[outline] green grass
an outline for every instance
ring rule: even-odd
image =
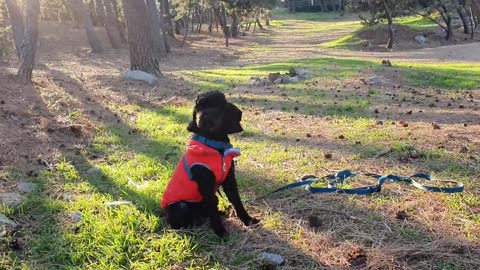
[[[420,16],[407,16],[405,17],[395,18],[394,22],[401,25],[407,26],[415,30],[423,31],[424,30],[428,30],[436,27],[437,26],[435,23],[428,19]]]
[[[445,89],[455,89],[459,90],[470,89],[476,89],[480,87],[480,79],[478,75],[480,71],[480,64],[445,63],[441,65],[424,64],[414,63],[398,63],[398,66],[400,66],[405,77],[412,85],[424,87],[433,87]]]
[[[354,32],[353,34],[349,34],[337,39],[320,44],[320,46],[328,48],[337,49],[348,49],[352,47],[353,46],[358,45],[362,43],[362,40],[359,39]]]

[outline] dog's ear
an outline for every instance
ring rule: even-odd
[[[197,114],[195,108],[193,111],[192,119],[187,127],[187,129],[189,132],[198,133],[200,130],[197,124]]]
[[[233,134],[238,133],[243,131],[243,127],[241,126],[242,112],[238,107],[230,103],[227,103],[224,108],[222,121],[224,132],[227,134]]]

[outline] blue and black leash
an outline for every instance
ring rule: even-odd
[[[334,174],[332,174],[321,177],[317,177],[313,175],[309,175],[302,177],[301,181],[283,186],[273,191],[261,196],[244,200],[244,202],[251,202],[256,200],[265,198],[276,193],[300,187],[305,187],[306,190],[313,194],[320,193],[337,193],[363,195],[367,195],[380,192],[384,183],[389,182],[403,182],[425,191],[449,193],[459,193],[464,191],[464,186],[461,182],[449,180],[441,180],[435,179],[429,174],[415,174],[408,177],[404,177],[395,175],[383,175],[367,173],[363,175],[369,177],[376,178],[377,184],[355,188],[344,188],[338,187],[345,183],[347,179],[362,175],[360,174],[353,173],[349,170],[344,170]],[[455,184],[455,187],[447,187],[431,186],[423,185],[414,179],[421,179],[429,181],[435,181],[444,183]],[[312,187],[313,184],[324,180],[328,181],[328,187]]]

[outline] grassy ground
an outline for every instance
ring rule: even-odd
[[[408,175],[419,171],[432,173],[440,179],[455,179],[466,184],[466,192],[459,195],[427,193],[402,184],[388,183],[382,193],[369,196],[309,195],[301,189],[248,204],[248,211],[263,221],[258,227],[247,229],[231,213],[226,223],[230,233],[229,239],[222,241],[206,228],[193,231],[172,231],[164,223],[159,205],[162,193],[189,137],[186,126],[191,117],[192,95],[176,95],[175,101],[155,102],[139,94],[124,85],[126,98],[100,103],[93,97],[84,102],[104,115],[96,134],[89,144],[77,147],[76,151],[58,153],[37,177],[13,171],[1,178],[35,181],[42,186],[16,209],[3,207],[2,211],[24,226],[19,232],[2,239],[0,268],[16,269],[260,269],[259,254],[265,251],[281,254],[286,260],[286,269],[477,269],[480,265],[480,203],[478,178],[480,174],[479,109],[479,65],[462,63],[438,65],[401,62],[390,68],[383,67],[378,62],[335,58],[305,58],[236,67],[189,69],[166,72],[166,76],[185,82],[184,88],[204,90],[220,89],[244,111],[244,133],[232,137],[233,144],[244,150],[236,168],[242,198],[257,196],[307,174],[323,175],[348,168],[356,172]],[[251,76],[264,76],[271,72],[287,72],[290,67],[306,68],[312,77],[300,83],[257,88],[247,85]],[[362,81],[373,75],[381,76],[387,82],[378,89]],[[371,178],[358,177],[347,184],[352,187],[375,183]],[[117,200],[129,200],[133,205],[109,207],[104,204]],[[288,26],[298,23],[286,17],[277,26],[288,32]],[[222,208],[229,209],[228,202],[220,198]],[[298,20],[316,20],[307,14]],[[82,220],[74,220],[80,212]],[[63,78],[61,84],[71,85]],[[329,27],[318,21],[319,27]],[[215,82],[220,77],[226,82]]]

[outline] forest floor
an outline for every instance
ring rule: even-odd
[[[129,68],[128,49],[107,49],[101,54],[90,54],[84,33],[66,23],[42,22],[37,64],[32,87],[23,86],[15,80],[16,59],[0,62],[0,198],[3,202],[0,211],[20,226],[0,233],[0,269],[272,269],[261,265],[260,254],[266,251],[280,254],[286,261],[284,269],[480,269],[480,76],[480,46],[475,43],[402,51],[382,52],[342,50],[321,45],[351,34],[362,26],[354,16],[303,14],[293,16],[279,14],[267,29],[231,40],[231,46],[225,49],[219,32],[194,34],[185,48],[177,48],[160,64],[163,75],[157,87],[123,79],[121,74]],[[162,193],[189,138],[186,126],[191,117],[193,97],[199,92],[214,89],[221,90],[244,111],[244,132],[233,137],[233,144],[242,149],[237,175],[242,198],[257,196],[308,174],[321,176],[346,169],[361,173],[410,175],[416,172],[431,172],[436,178],[462,181],[466,192],[456,195],[425,192],[401,183],[387,183],[381,193],[365,197],[338,194],[312,195],[303,190],[296,190],[246,204],[248,211],[263,221],[255,228],[246,228],[231,214],[225,222],[230,232],[229,240],[221,241],[207,228],[191,231],[172,231],[165,225],[159,205]],[[262,77],[272,72],[286,73],[293,67],[307,70],[311,78],[301,82],[258,87],[250,85],[250,77]],[[347,187],[374,184],[374,179],[357,177],[348,182]],[[121,200],[132,201],[131,205],[111,207],[105,203]],[[24,183],[33,183],[34,192],[26,192]],[[391,59],[393,67],[382,66],[382,59]],[[105,33],[99,30],[104,46],[108,45]],[[374,86],[368,82],[372,76],[379,80]],[[221,207],[228,209],[228,203],[221,197]]]

